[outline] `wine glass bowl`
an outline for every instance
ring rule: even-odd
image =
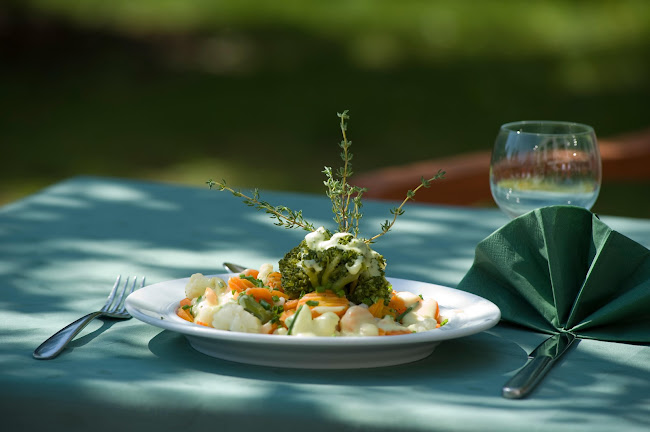
[[[540,207],[552,205],[573,205],[591,209],[598,196],[602,179],[601,160],[595,133],[591,126],[577,123],[553,121],[520,121],[502,125],[497,136],[491,158],[490,173],[490,186],[493,197],[500,209],[513,218]]]

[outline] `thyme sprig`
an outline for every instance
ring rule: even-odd
[[[339,144],[342,150],[340,155],[344,165],[338,169],[338,180],[334,177],[332,168],[328,167],[323,171],[328,179],[324,183],[327,187],[327,196],[332,200],[332,210],[334,214],[334,220],[339,226],[338,232],[351,232],[358,238],[360,221],[363,216],[361,212],[363,194],[368,189],[350,185],[347,180],[353,175],[352,164],[353,153],[349,150],[353,142],[347,139],[347,120],[349,120],[348,110],[336,114],[340,119],[340,127],[343,139]],[[413,200],[417,191],[422,187],[429,188],[432,181],[444,178],[445,172],[440,169],[437,174],[429,179],[421,177],[421,183],[414,189],[408,191],[406,197],[400,205],[390,210],[393,216],[392,220],[386,220],[381,226],[381,232],[369,239],[363,240],[367,243],[372,243],[392,229],[398,217],[404,214],[404,206],[409,200]]]
[[[348,181],[353,174],[352,165],[353,154],[350,150],[352,143],[347,136],[347,122],[350,117],[347,110],[337,114],[340,120],[340,127],[343,139],[339,144],[341,151],[340,156],[344,164],[335,173],[331,167],[325,167],[323,172],[326,176],[326,180],[322,183],[327,187],[326,194],[332,202],[333,219],[338,226],[338,232],[353,234],[356,239],[359,235],[360,221],[363,216],[361,211],[362,205],[362,196],[368,189],[351,185]],[[219,182],[211,179],[206,182],[212,190],[215,186],[221,191],[229,191],[235,196],[243,199],[244,204],[266,212],[272,219],[276,219],[275,225],[287,228],[301,228],[307,231],[315,231],[314,226],[305,220],[301,211],[294,211],[285,206],[274,206],[260,198],[258,189],[254,189],[252,196],[248,196],[228,186],[225,180]],[[443,179],[446,171],[439,170],[434,176],[428,179],[421,177],[421,182],[416,188],[407,191],[406,196],[400,205],[391,209],[392,220],[387,220],[381,224],[381,232],[368,239],[363,239],[367,243],[373,243],[392,229],[398,217],[405,213],[403,208],[408,201],[413,200],[418,190],[422,188],[429,188],[434,180]]]
[[[338,232],[353,233],[356,238],[359,233],[360,220],[362,216],[361,210],[362,204],[361,198],[363,194],[368,189],[351,185],[348,183],[348,179],[353,175],[352,162],[353,155],[350,150],[352,142],[347,139],[347,121],[349,117],[347,110],[342,113],[336,113],[340,120],[340,127],[343,138],[339,145],[342,150],[340,155],[343,162],[343,166],[339,168],[335,176],[331,167],[325,167],[324,172],[327,178],[324,183],[327,188],[326,194],[330,199],[332,203],[332,210],[334,214],[334,220],[338,226]]]
[[[365,241],[368,243],[373,243],[378,238],[388,233],[395,223],[398,216],[404,215],[404,205],[410,200],[414,200],[415,195],[418,190],[423,187],[428,188],[431,186],[431,182],[439,179],[443,179],[446,172],[441,170],[439,170],[432,178],[428,179],[421,177],[421,184],[416,187],[415,189],[407,191],[406,197],[399,206],[391,209],[390,212],[393,216],[392,220],[387,220],[381,224],[381,231],[382,232]]]
[[[211,179],[206,182],[211,190],[215,186],[221,191],[229,191],[236,197],[243,198],[243,203],[258,210],[261,210],[270,215],[271,219],[276,219],[275,225],[289,229],[298,227],[308,231],[314,231],[315,229],[313,225],[305,220],[301,211],[295,211],[285,206],[274,206],[267,202],[261,199],[258,189],[254,189],[252,196],[248,196],[238,190],[234,190],[227,185],[225,179],[220,182]]]

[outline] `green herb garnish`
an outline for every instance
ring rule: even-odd
[[[272,317],[271,312],[266,309],[251,296],[250,295],[242,294],[237,299],[238,304],[242,306],[245,310],[249,312],[258,318],[263,324],[269,321]]]
[[[249,282],[253,283],[255,287],[260,287],[258,288],[264,287],[264,282],[263,284],[262,280],[255,278],[251,276],[247,276],[243,274],[241,274],[239,275],[240,279],[244,279],[249,281]]]
[[[416,307],[418,303],[415,303],[407,308],[405,311],[398,315],[395,319],[395,321],[401,323],[404,317],[409,313]]]
[[[335,171],[330,167],[325,167],[323,172],[326,176],[324,183],[327,188],[326,193],[332,203],[333,218],[338,226],[338,232],[353,234],[356,239],[359,235],[359,228],[362,215],[362,195],[368,189],[350,185],[349,180],[353,174],[352,165],[353,154],[350,150],[352,143],[347,136],[347,122],[350,117],[347,109],[342,113],[336,113],[340,120],[340,127],[343,139],[339,144],[341,151],[340,155],[344,165]],[[258,189],[253,190],[252,197],[228,186],[225,180],[219,182],[211,179],[206,182],[211,189],[216,187],[219,191],[229,191],[235,196],[243,199],[243,203],[269,214],[271,218],[276,220],[275,225],[287,228],[301,228],[307,231],[315,231],[314,225],[305,220],[301,211],[295,211],[285,206],[274,206],[260,198]],[[400,205],[391,209],[392,219],[388,220],[381,224],[381,232],[368,239],[363,239],[367,243],[372,243],[392,229],[398,217],[404,214],[404,206],[410,200],[414,200],[417,191],[423,187],[429,188],[432,181],[444,178],[445,172],[440,169],[432,178],[421,177],[420,183],[416,188],[407,191],[405,199]]]
[[[292,319],[288,329],[287,335],[291,335],[292,332],[295,324],[295,322],[298,316],[305,305],[304,304],[300,306],[296,312],[292,317]]]
[[[249,206],[254,207],[258,210],[262,210],[269,214],[272,219],[276,219],[275,225],[284,227],[288,229],[298,227],[308,231],[314,231],[314,226],[305,220],[302,215],[302,211],[294,211],[285,206],[273,206],[268,202],[261,200],[258,189],[254,189],[252,196],[248,196],[237,190],[235,190],[226,185],[226,181],[216,182],[211,179],[206,182],[211,189],[216,186],[221,191],[225,190],[231,192],[234,196],[243,198],[243,203]]]

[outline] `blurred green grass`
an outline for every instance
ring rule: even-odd
[[[114,1],[31,0],[0,5],[0,93],[2,100],[0,107],[0,202],[11,201],[62,179],[83,174],[115,176],[200,185],[210,178],[225,178],[234,186],[322,193],[322,167],[339,163],[336,147],[339,137],[336,111],[351,109],[350,135],[354,143],[356,172],[419,160],[490,149],[499,124],[520,119],[560,119],[592,124],[601,138],[649,127],[650,73],[650,1],[569,1],[525,2],[505,1],[375,2],[359,1],[309,2]],[[650,218],[649,182],[613,183],[606,180],[594,212]]]

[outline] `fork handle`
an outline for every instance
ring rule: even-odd
[[[80,318],[62,329],[43,342],[33,353],[33,357],[36,359],[51,359],[59,355],[60,353],[74,337],[94,319],[102,314],[100,311],[91,313]]]

